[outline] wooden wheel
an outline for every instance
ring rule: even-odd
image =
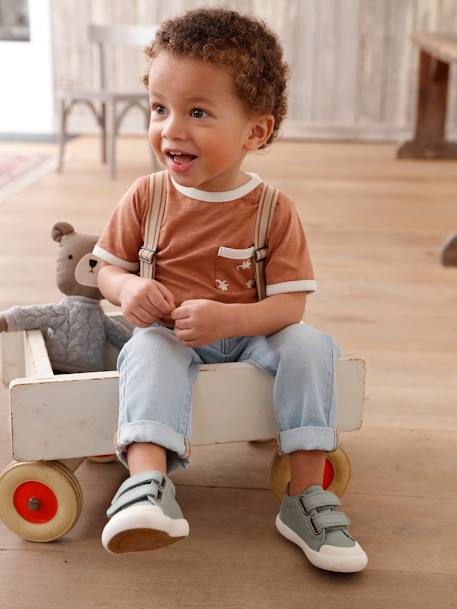
[[[80,485],[76,477],[64,464],[57,461],[39,461],[35,462],[13,462],[0,474],[0,518],[9,529],[17,535],[27,540],[37,542],[47,542],[55,540],[66,534],[78,520],[81,511],[83,499]]]
[[[332,452],[327,453],[325,467],[323,476],[322,487],[334,493],[339,496],[343,495],[349,483],[351,476],[351,467],[349,457],[341,446]],[[272,460],[270,471],[271,486],[274,493],[280,501],[284,493],[290,480],[290,460],[288,454],[280,454],[277,451]]]
[[[87,457],[87,460],[91,462],[98,463],[109,463],[117,461],[117,457],[116,454],[109,454],[107,455],[101,455],[91,456]]]

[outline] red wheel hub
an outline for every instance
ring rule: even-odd
[[[58,505],[56,496],[49,487],[42,483],[37,481],[27,481],[18,486],[14,493],[13,500],[14,506],[18,514],[27,521],[38,524],[42,524],[51,520],[56,514]]]
[[[325,463],[323,478],[323,483],[322,485],[324,489],[327,489],[331,483],[334,477],[334,471],[333,466],[330,461],[326,458]]]

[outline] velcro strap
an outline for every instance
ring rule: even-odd
[[[117,512],[131,504],[138,502],[139,500],[146,499],[149,497],[158,498],[158,489],[157,484],[153,482],[139,486],[138,486],[126,491],[113,502],[106,512],[107,516],[110,518]]]
[[[144,484],[150,482],[155,481],[159,483],[163,486],[164,476],[158,471],[151,471],[147,472],[144,472],[131,476],[124,481],[119,488],[113,499],[111,503],[112,504],[118,499],[121,494],[128,490]]]
[[[323,507],[336,507],[341,505],[341,501],[335,494],[330,491],[326,491],[322,490],[322,491],[317,492],[310,495],[302,495],[300,499],[303,506],[306,512],[308,513],[315,509]]]
[[[345,513],[336,511],[328,511],[315,514],[311,515],[311,520],[315,530],[319,533],[324,529],[336,527],[340,528],[348,526],[351,524],[351,520]]]

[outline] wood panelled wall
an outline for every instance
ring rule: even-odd
[[[415,112],[415,94],[418,52],[409,39],[413,30],[457,31],[457,0],[233,0],[225,2],[204,0],[51,0],[54,68],[56,86],[71,84],[84,87],[96,86],[96,55],[88,43],[87,26],[90,22],[105,24],[155,24],[166,18],[198,6],[228,6],[257,15],[273,27],[281,38],[292,73],[290,84],[289,117],[283,130],[284,135],[295,137],[348,138],[359,139],[402,139],[412,131]],[[112,83],[119,88],[141,87],[140,81],[145,64],[140,50],[126,49],[115,53],[110,73]],[[449,97],[448,134],[451,139],[457,139],[457,81],[454,67]],[[82,107],[72,115],[70,130],[94,131],[96,126]],[[141,116],[132,112],[126,121],[124,130],[141,132],[142,128]]]

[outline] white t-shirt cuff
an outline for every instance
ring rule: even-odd
[[[119,258],[97,245],[96,244],[93,250],[93,254],[106,263],[118,266],[132,272],[138,271],[139,267],[139,262],[135,263],[129,262]]]
[[[266,286],[266,295],[270,296],[283,293],[294,292],[315,292],[317,289],[317,284],[316,280],[298,280],[296,281],[290,281],[281,283],[271,284]]]

